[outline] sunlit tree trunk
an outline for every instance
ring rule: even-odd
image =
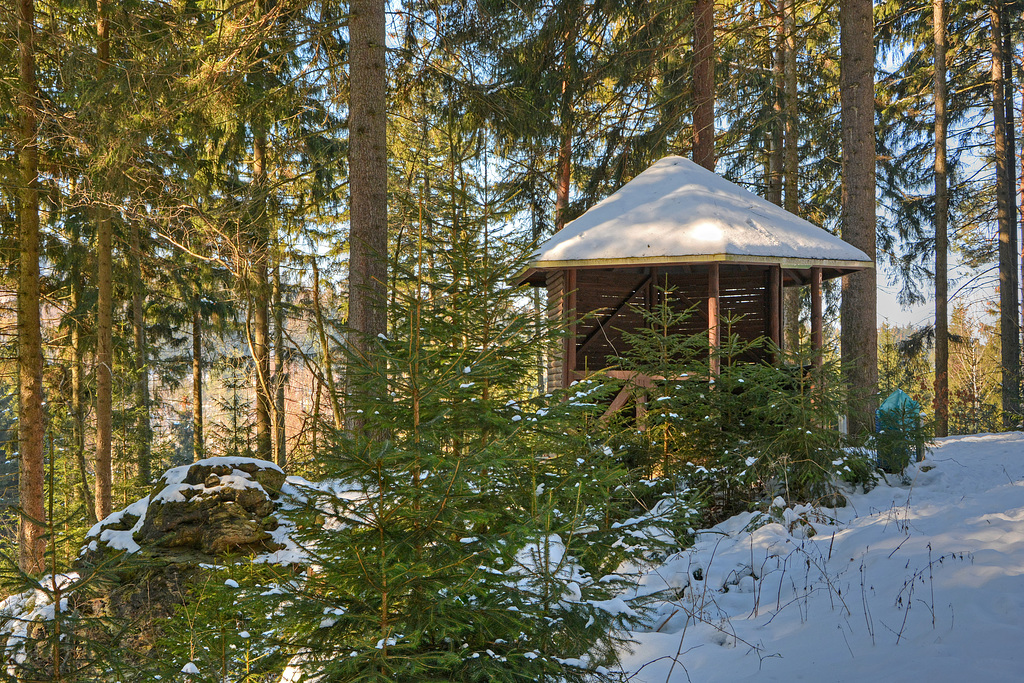
[[[556,169],[555,231],[561,230],[568,220],[569,194],[571,182],[573,134],[574,123],[573,108],[575,65],[575,32],[570,30],[571,18],[567,13],[566,19],[567,25],[563,34],[563,68],[562,89],[559,114],[560,138]]]
[[[72,321],[71,334],[71,406],[73,430],[72,446],[79,472],[82,499],[84,503],[86,516],[91,526],[96,522],[93,494],[89,478],[85,450],[85,409],[84,392],[85,378],[83,340],[84,336],[80,319],[76,317]],[[82,272],[76,263],[70,275],[72,285],[71,294],[71,306],[73,311],[79,311],[82,304]]]
[[[1014,78],[1014,63],[1015,49],[1013,37],[1018,34],[1021,21],[1019,14],[1015,22],[1011,12],[1004,3],[1003,56],[1004,64],[1003,68],[1007,156],[1007,181],[1010,221],[1011,250],[1016,254],[1019,246],[1017,227],[1020,213],[1017,192],[1018,174],[1016,120],[1014,90],[1016,86]],[[1019,271],[1015,267],[1013,276],[1018,290],[1020,285]],[[1015,295],[1021,301],[1018,291]]]
[[[1015,53],[1014,36],[1019,36],[1020,17],[1018,13],[1015,24],[1013,14],[1004,1],[1003,8],[1003,66],[1006,142],[1006,173],[1009,233],[1010,244],[1008,250],[1013,264],[1009,272],[1013,285],[1013,307],[1017,314],[1015,314],[1017,347],[1017,408],[1015,425],[1020,425],[1022,412],[1021,397],[1023,376],[1020,361],[1020,305],[1022,301],[1020,297],[1020,270],[1021,262],[1016,258],[1019,252],[1018,227],[1019,208],[1017,197],[1017,151],[1016,118],[1014,107],[1014,68],[1013,61]]]
[[[326,382],[329,402],[331,406],[334,428],[339,431],[343,425],[342,413],[338,398],[337,384],[334,375],[334,362],[330,347],[330,343],[325,324],[321,302],[319,269],[315,255],[311,259],[311,263],[313,275],[313,302],[314,321],[316,326],[321,353],[322,372]],[[319,419],[319,407],[313,411],[314,421],[314,438],[316,434],[316,423]],[[319,388],[316,394],[317,405],[319,406]]]
[[[841,46],[840,85],[842,135],[842,239],[862,250],[874,261],[876,252],[875,179],[876,161],[874,119],[874,30],[871,0],[840,0],[840,40]],[[841,309],[841,342],[843,363],[848,370],[846,378],[852,398],[849,413],[849,426],[852,433],[872,430],[878,373],[877,362],[877,307],[876,270],[867,269],[844,278]]]
[[[266,162],[267,146],[266,133],[254,126],[252,174],[255,197],[257,207],[254,211],[255,233],[248,265],[251,274],[252,335],[252,352],[255,369],[256,423],[256,457],[265,460],[272,460],[272,393],[270,373],[270,289],[267,260],[269,251],[266,206],[267,176]]]
[[[135,408],[137,412],[136,433],[136,445],[137,482],[140,487],[147,487],[151,482],[151,453],[152,433],[150,415],[149,366],[145,319],[145,295],[141,269],[142,253],[139,226],[133,223],[131,230],[131,241],[132,313],[135,353],[135,384],[134,388]]]
[[[193,423],[193,454],[194,460],[199,460],[205,457],[204,428],[203,399],[203,360],[202,337],[202,322],[200,308],[199,296],[197,294],[192,315],[192,371],[193,389],[192,393]]]
[[[715,152],[714,148],[715,130],[714,114],[715,106],[715,91],[714,70],[715,66],[714,43],[714,0],[696,0],[694,7],[694,98],[693,131],[694,137],[693,160],[700,165],[710,170],[715,169]]]
[[[785,38],[783,15],[781,5],[771,9],[774,22],[769,31],[769,39],[772,43],[772,124],[769,138],[767,191],[766,199],[779,206],[783,205],[784,106],[784,86]]]
[[[1003,426],[1010,429],[1020,420],[1020,349],[1016,283],[1017,263],[1012,234],[1014,230],[1010,209],[1011,180],[1007,146],[1006,103],[1003,65],[1002,3],[997,2],[990,6],[992,59],[991,64],[994,137],[994,152],[996,168],[996,190],[999,249],[1000,327],[1002,379]]]
[[[18,245],[20,249],[17,306],[19,405],[18,426],[19,456],[19,501],[21,512],[18,528],[19,569],[30,574],[39,574],[44,570],[45,534],[44,491],[44,453],[45,419],[42,388],[43,364],[40,313],[40,269],[38,151],[35,59],[34,0],[18,0],[19,82],[19,139],[18,152],[21,180],[19,191],[19,226]]]
[[[350,192],[349,325],[353,332],[351,346],[358,355],[367,356],[374,337],[386,333],[387,183],[386,106],[385,3],[381,0],[352,0],[349,22],[350,42],[349,160]],[[360,389],[349,382],[349,392],[357,393]]]
[[[784,120],[785,136],[783,173],[785,190],[785,209],[794,214],[799,213],[799,168],[798,151],[799,135],[797,130],[798,118],[798,93],[795,0],[780,0],[783,17],[784,47]],[[795,351],[799,349],[801,301],[800,287],[790,287],[785,290],[784,306],[785,314],[785,334],[787,347]]]
[[[275,262],[273,268],[273,287],[272,300],[274,319],[274,372],[273,377],[274,399],[274,455],[276,463],[281,467],[285,467],[287,459],[286,450],[285,413],[285,363],[283,326],[284,322],[284,315],[282,307],[282,295],[280,271],[280,266],[275,256]]]
[[[933,24],[935,59],[934,69],[935,137],[934,181],[935,187],[935,367],[935,425],[936,436],[947,436],[949,407],[948,290],[947,262],[948,246],[947,225],[948,221],[946,83],[947,72],[946,57],[946,24],[944,0],[933,0]]]
[[[95,504],[97,519],[104,519],[112,510],[112,466],[111,457],[112,435],[112,368],[113,362],[112,329],[113,308],[112,293],[112,219],[108,208],[103,207],[98,210],[97,230],[97,289],[96,410]],[[101,76],[109,66],[109,21],[106,15],[105,0],[97,0],[97,56]]]

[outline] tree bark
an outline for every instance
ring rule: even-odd
[[[1015,85],[1013,60],[1015,52],[1013,41],[1014,32],[1019,25],[1019,18],[1015,27],[1010,10],[1004,5],[1004,22],[1003,31],[1004,41],[1003,50],[1004,68],[1003,66],[1005,104],[1006,108],[1005,120],[1007,135],[1007,185],[1010,220],[1011,252],[1016,255],[1019,247],[1018,233],[1019,207],[1016,187],[1018,174],[1017,155],[1016,117],[1014,106],[1015,102],[1013,93]],[[1020,272],[1016,266],[1013,271],[1016,300],[1020,303]]]
[[[1017,253],[1019,257],[1018,263],[1020,268],[1016,273],[1018,284],[1018,293],[1021,303],[1024,304],[1024,240],[1018,244],[1019,251]],[[1024,198],[1024,145],[1022,145],[1018,152],[1018,166],[1022,171],[1017,179],[1017,196]],[[1024,119],[1024,81],[1019,86],[1022,101],[1021,118]],[[1024,216],[1018,211],[1018,227],[1024,231]],[[1013,231],[1017,233],[1017,228]],[[1024,232],[1021,237],[1024,238]]]
[[[79,472],[81,492],[87,519],[91,526],[97,521],[85,452],[85,412],[84,393],[85,373],[84,369],[83,334],[81,322],[76,315],[72,322],[71,335],[71,406],[73,430],[72,444]],[[82,273],[76,262],[72,267],[71,278],[72,285],[71,296],[72,310],[78,312],[82,304]]]
[[[799,135],[797,131],[798,117],[798,89],[795,0],[781,0],[784,36],[784,125],[785,131],[784,144],[783,182],[785,190],[785,209],[796,216],[799,212],[799,168],[798,151]],[[786,346],[794,351],[798,351],[800,347],[800,317],[802,304],[800,287],[790,287],[785,292],[785,312]]]
[[[373,338],[386,333],[387,233],[387,182],[385,8],[384,0],[352,0],[349,25],[350,39],[349,165],[350,177],[349,325],[352,330],[351,348],[359,357],[367,358]],[[349,382],[349,390],[354,393],[360,389]]]
[[[935,60],[934,70],[935,138],[934,180],[935,198],[935,358],[934,408],[936,436],[948,436],[948,280],[947,265],[948,243],[947,140],[946,85],[947,74],[946,55],[946,21],[944,0],[933,0],[933,25]]]
[[[20,0],[18,4],[19,80],[18,100],[20,137],[18,151],[21,180],[19,191],[19,245],[20,249],[17,306],[19,405],[18,426],[19,452],[19,502],[21,509],[18,531],[19,569],[29,574],[40,574],[44,569],[45,535],[44,486],[44,456],[45,416],[43,404],[43,364],[40,314],[38,136],[37,123],[34,6],[33,0]]]
[[[693,156],[695,162],[704,167],[713,171],[715,167],[715,153],[714,149],[715,127],[714,117],[715,105],[714,58],[714,0],[696,0],[694,7],[694,77],[694,103],[693,126],[694,141]]]
[[[774,48],[772,52],[773,100],[772,104],[773,114],[769,144],[767,190],[766,199],[779,206],[783,206],[784,113],[784,69],[786,44],[783,12],[780,2],[774,14],[775,23],[774,30]]]
[[[152,433],[150,415],[149,367],[146,334],[144,301],[145,297],[141,266],[142,254],[139,226],[133,222],[131,229],[131,242],[132,312],[135,354],[135,408],[137,412],[136,431],[136,450],[137,482],[140,487],[148,487],[151,482],[151,453]]]
[[[287,463],[285,421],[285,383],[284,324],[284,315],[282,307],[282,293],[280,273],[280,266],[276,257],[273,269],[273,287],[272,298],[274,321],[274,372],[273,377],[274,399],[274,452],[275,462],[283,469]]]
[[[112,510],[112,366],[113,362],[112,339],[113,304],[112,299],[112,219],[108,208],[99,208],[97,223],[97,284],[96,413],[95,503],[97,519],[103,520]],[[106,15],[105,0],[97,0],[97,55],[99,63],[98,69],[100,76],[105,72],[109,63],[109,21]]]
[[[560,140],[556,169],[555,231],[560,231],[568,221],[569,194],[571,183],[573,132],[573,107],[575,67],[575,36],[568,26],[570,18],[566,17],[567,26],[563,33],[563,66],[562,91],[559,112]]]
[[[862,250],[874,261],[876,250],[875,186],[874,75],[873,17],[871,0],[840,0],[841,77],[840,84],[842,135],[842,239]],[[877,378],[877,309],[876,270],[867,269],[844,278],[841,305],[842,327],[841,334],[842,360],[847,372],[846,380],[852,397],[848,415],[850,431],[854,433],[872,430]]]
[[[1000,325],[1002,381],[1003,426],[1010,429],[1017,424],[1020,418],[1020,346],[1016,288],[1015,283],[1017,266],[1012,234],[1017,227],[1011,223],[1010,206],[1011,185],[1009,171],[1005,109],[1006,103],[1003,67],[1002,2],[997,2],[990,5],[992,61],[991,65],[994,138],[994,152],[996,168],[996,190],[999,251]]]
[[[326,378],[329,402],[332,409],[332,415],[335,429],[340,430],[343,425],[341,407],[338,401],[337,387],[334,376],[334,363],[329,344],[329,338],[326,330],[320,298],[320,281],[319,272],[315,255],[311,260],[313,275],[313,298],[314,316],[321,352],[321,360],[323,367],[322,375]],[[319,419],[318,409],[314,414],[315,419]]]
[[[1018,228],[1019,208],[1017,198],[1017,158],[1016,118],[1014,108],[1014,78],[1013,59],[1015,52],[1013,37],[1017,35],[1011,12],[1004,1],[1002,30],[1003,36],[1003,67],[1006,139],[1006,174],[1010,245],[1009,250],[1013,264],[1010,270],[1013,293],[1013,309],[1015,313],[1017,348],[1017,418],[1014,425],[1021,425],[1023,408],[1021,402],[1024,380],[1020,363],[1021,354],[1020,337],[1020,304],[1024,302],[1020,297],[1020,262],[1017,257],[1019,251]]]
[[[202,324],[199,296],[197,294],[192,315],[192,363],[193,395],[192,399],[193,417],[193,457],[196,462],[205,457],[203,401],[203,373]]]
[[[256,457],[268,461],[273,459],[272,432],[272,392],[270,374],[270,288],[268,276],[268,260],[269,246],[266,204],[267,181],[266,158],[267,143],[265,132],[254,123],[252,175],[255,206],[253,220],[254,237],[248,267],[251,273],[251,293],[253,329],[252,334],[252,352],[255,369],[254,386],[256,401]]]

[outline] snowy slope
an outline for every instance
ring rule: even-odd
[[[924,462],[908,470],[906,483],[883,484],[868,493],[850,494],[848,507],[816,513],[806,508],[779,510],[777,521],[748,532],[752,514],[740,515],[701,535],[697,544],[641,578],[636,591],[641,594],[674,587],[675,599],[660,603],[649,630],[632,634],[637,645],[621,662],[635,681],[864,681],[1024,681],[1024,432],[943,438]]]

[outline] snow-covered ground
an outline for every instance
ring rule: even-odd
[[[634,650],[621,661],[636,682],[702,681],[845,681],[1024,681],[1024,432],[949,438],[939,440],[925,461],[911,466],[903,483],[896,476],[867,493],[851,493],[846,507],[816,511],[804,508],[774,510],[776,522],[758,526],[748,512],[701,534],[697,544],[643,576],[636,591],[646,594],[672,587],[675,599],[658,603],[650,630],[633,632]]]
[[[766,513],[743,513],[699,534],[695,545],[640,575],[625,600],[647,596],[653,600],[648,627],[632,632],[633,649],[620,655],[625,678],[636,683],[771,681],[801,681],[853,683],[943,681],[995,682],[1024,680],[1024,432],[944,438],[935,445],[927,459],[865,493],[848,491],[845,508],[786,507],[781,499]],[[43,590],[30,590],[0,602],[0,613],[18,616],[1,629],[16,645],[25,642],[30,621],[52,619],[54,609]],[[8,665],[25,657],[16,648],[7,652]],[[164,481],[171,487],[182,484],[174,471]],[[57,577],[63,585],[75,581],[77,575]],[[190,661],[182,671],[190,674],[196,666]],[[143,520],[144,507],[133,514]]]

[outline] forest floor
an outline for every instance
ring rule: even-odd
[[[779,498],[768,525],[745,512],[699,534],[696,545],[638,577],[638,595],[672,588],[676,599],[658,602],[649,629],[631,633],[634,644],[621,663],[635,682],[796,681],[1020,681],[1024,667],[1024,432],[946,438],[937,441],[923,462],[911,466],[902,478],[894,474],[869,492],[848,492],[848,505],[836,509],[786,508]]]

